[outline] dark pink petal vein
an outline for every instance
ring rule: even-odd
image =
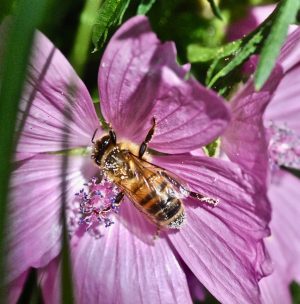
[[[90,95],[85,86],[66,59],[54,45],[41,33],[37,32],[32,50],[32,54],[29,65],[23,93],[21,99],[17,125],[17,134],[21,132],[17,148],[17,152],[24,153],[37,153],[51,151],[59,151],[67,148],[84,147],[90,145],[92,135],[96,128],[100,126],[98,120]]]
[[[134,17],[118,30],[111,40],[103,56],[99,70],[98,84],[102,103],[101,107],[104,117],[113,127],[119,137],[138,143],[142,142],[151,125],[151,121],[154,116],[157,121],[155,136],[151,142],[150,147],[159,151],[171,153],[187,152],[210,142],[218,136],[224,129],[229,119],[229,114],[221,97],[203,87],[191,77],[187,76],[186,68],[179,66],[176,62],[176,49],[172,42],[161,43],[151,29],[148,20],[143,16]]]

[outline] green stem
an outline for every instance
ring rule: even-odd
[[[7,217],[7,213],[9,198],[9,183],[12,166],[13,154],[15,150],[15,128],[19,103],[26,73],[26,69],[34,34],[34,30],[43,18],[46,7],[46,0],[24,0],[18,2],[15,12],[15,17],[6,23],[1,30],[5,33],[1,35],[2,48],[5,48],[1,58],[0,113],[0,196],[0,290],[0,303],[5,303],[5,291],[4,284],[5,278],[4,274],[6,269],[5,260],[5,250],[4,250],[8,224]],[[5,38],[6,34],[9,35]]]
[[[93,25],[95,21],[96,16],[102,0],[86,0],[84,8],[80,16],[80,21],[75,40],[73,48],[71,53],[70,60],[73,66],[79,75],[82,75],[87,58],[89,49],[91,42],[91,37]]]

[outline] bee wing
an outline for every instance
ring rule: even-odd
[[[218,199],[203,195],[203,194],[192,191],[189,190],[187,185],[181,182],[179,178],[175,175],[174,174],[169,172],[165,169],[150,163],[145,160],[142,160],[135,156],[136,155],[131,154],[137,163],[140,163],[144,168],[148,168],[152,171],[155,172],[160,175],[166,180],[173,185],[173,188],[177,190],[177,194],[183,198],[190,197],[194,198],[202,202],[212,206],[214,207],[219,203]]]
[[[165,169],[161,167],[155,165],[145,160],[141,159],[134,155],[134,154],[130,153],[131,156],[137,167],[139,167],[142,172],[146,170],[148,170],[151,172],[156,174],[161,177],[167,182],[172,185],[172,188],[177,191],[178,196],[183,198],[189,196],[190,192],[185,184],[181,182],[179,178]]]
[[[122,151],[126,160],[129,165],[131,171],[133,175],[128,178],[123,179],[116,183],[125,193],[132,201],[137,202],[139,197],[143,195],[147,195],[147,193],[154,192],[158,190],[158,182],[156,183],[151,176],[155,176],[157,171],[155,166],[149,163],[145,163],[140,159],[128,151]],[[137,188],[139,188],[139,195],[135,194]],[[138,186],[143,184],[143,187]]]

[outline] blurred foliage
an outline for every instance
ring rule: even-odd
[[[211,54],[206,49],[206,54],[211,55],[215,51],[214,59],[208,71],[206,79],[206,85],[216,90],[221,94],[225,96],[231,91],[231,89],[240,79],[233,77],[238,69],[252,54],[260,54],[260,58],[257,70],[255,76],[255,85],[257,89],[261,88],[270,74],[274,66],[282,44],[287,33],[288,25],[294,22],[296,13],[299,7],[299,0],[283,0],[269,17],[257,28],[253,32],[241,39],[233,42],[222,47],[218,50],[215,48],[211,48]],[[203,57],[203,48],[192,44],[188,46],[188,59],[197,60],[197,50]]]
[[[220,146],[220,139],[218,139],[209,144],[204,147],[204,150],[208,156],[212,157],[218,155]]]
[[[290,290],[292,295],[293,303],[294,304],[300,304],[300,285],[295,282],[293,282],[290,286]]]
[[[206,290],[205,301],[200,301],[198,300],[194,301],[194,304],[204,304],[202,303],[209,304],[215,304],[220,303],[207,291]]]
[[[162,40],[172,40],[176,42],[179,62],[184,63],[188,61],[187,53],[187,49],[190,44],[195,44],[207,48],[213,48],[221,46],[226,42],[226,34],[227,26],[233,21],[241,18],[246,14],[249,7],[254,4],[267,4],[277,2],[266,0],[247,0],[243,1],[225,0],[220,1],[219,6],[223,17],[223,21],[216,18],[213,13],[207,0],[168,0],[160,1],[146,0],[142,1],[136,0],[127,1],[130,3],[124,14],[124,1],[115,1],[115,9],[117,4],[123,3],[123,9],[117,12],[125,15],[123,21],[135,15],[138,9],[143,5],[149,5],[146,12],[150,19],[152,26]],[[45,33],[65,55],[69,58],[74,47],[74,43],[76,39],[76,29],[80,23],[80,18],[86,2],[82,0],[73,2],[53,0],[48,2],[47,13],[40,26],[39,29]],[[98,52],[92,54],[94,47],[90,41],[88,48],[88,55],[84,64],[85,66],[81,76],[96,99],[98,98],[96,79],[98,71],[99,61],[107,42],[118,26],[118,22],[111,24],[108,31],[102,34],[107,38],[100,42],[104,45],[99,48]],[[209,65],[194,63],[191,69],[201,82],[205,82],[206,73]],[[11,1],[4,1],[0,3],[10,3],[5,5],[6,8],[0,11],[4,15],[10,11]],[[110,1],[102,1],[102,9],[105,3]],[[83,42],[79,40],[75,43],[79,45]]]
[[[12,164],[13,154],[15,150],[15,125],[17,117],[17,112],[26,72],[26,68],[32,43],[34,30],[45,12],[45,7],[46,1],[38,0],[25,0],[20,2],[15,11],[16,13],[15,17],[6,20],[5,26],[6,32],[3,28],[1,39],[5,49],[0,53],[1,66],[0,77],[1,81],[0,90],[0,140],[1,144],[0,159],[0,166],[1,170],[0,177],[0,196],[1,200],[0,207],[0,274],[5,274],[5,243],[7,228],[7,209],[9,198],[9,183]],[[4,276],[0,275],[0,301],[5,301],[5,290],[3,290],[3,285]]]
[[[85,64],[88,58],[89,54],[89,50],[91,42],[92,32],[95,26],[95,20],[98,14],[98,11],[102,0],[87,0],[81,12],[78,26],[75,39],[74,40],[72,51],[70,57],[70,61],[72,65],[75,69],[79,76],[81,76],[85,68]]]
[[[35,304],[42,304],[43,302],[42,294],[40,289],[37,283],[38,281],[37,274],[37,270],[35,269],[30,269],[25,284],[18,301],[17,304],[22,304],[26,303]]]
[[[156,0],[141,0],[141,2],[138,6],[137,13],[139,15],[144,15],[148,13],[148,12],[152,7]]]
[[[209,48],[196,44],[192,44],[188,45],[187,50],[187,57],[189,62],[192,63],[198,63],[211,61],[217,58],[221,58],[228,57],[239,49],[242,42],[241,40],[238,40],[221,46]]]
[[[215,0],[207,0],[209,3],[211,7],[211,9],[214,15],[221,20],[223,20],[222,14],[218,5]]]

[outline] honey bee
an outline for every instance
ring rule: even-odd
[[[131,200],[135,207],[145,214],[149,220],[159,228],[179,228],[185,223],[185,212],[182,197],[190,196],[210,205],[215,206],[218,202],[218,200],[188,190],[163,168],[154,165],[144,159],[143,156],[147,149],[147,146],[153,136],[156,124],[154,117],[153,119],[153,125],[142,144],[140,145],[138,155],[136,155],[128,148],[124,148],[123,143],[117,143],[115,132],[111,128],[108,134],[98,140],[94,141],[96,130],[92,139],[93,147],[92,158],[102,171],[106,177],[114,183],[120,189],[120,193],[115,198],[114,205],[119,206],[125,194]],[[108,207],[104,212],[110,211]]]

